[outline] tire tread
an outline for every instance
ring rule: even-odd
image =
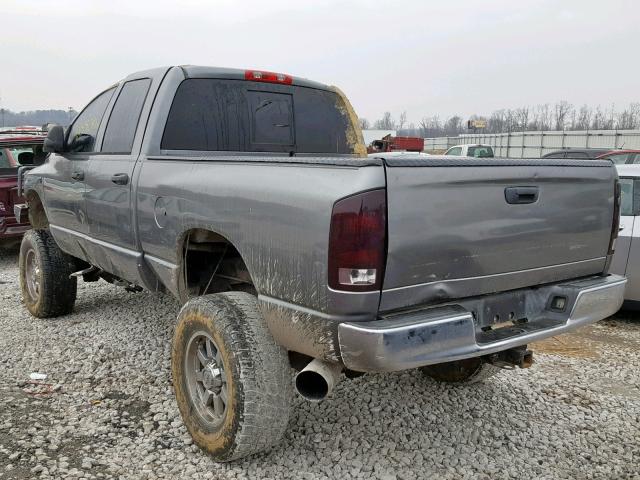
[[[36,250],[40,260],[40,267],[41,275],[40,300],[35,304],[31,305],[27,304],[29,311],[38,318],[50,318],[68,314],[73,310],[77,294],[77,279],[70,276],[74,269],[73,258],[62,251],[58,246],[48,230],[29,230],[23,237],[20,255],[20,279],[23,298],[27,297],[28,293],[24,278],[25,260],[23,251],[28,243]]]

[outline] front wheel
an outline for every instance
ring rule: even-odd
[[[77,292],[77,281],[75,277],[70,277],[74,270],[73,258],[62,251],[48,231],[44,230],[29,230],[24,234],[20,248],[19,261],[19,278],[23,301],[29,312],[34,316],[40,318],[49,318],[67,314],[71,312],[75,303]]]
[[[186,303],[179,315],[172,346],[172,374],[177,403],[184,423],[196,444],[206,451],[217,461],[230,461],[265,450],[278,443],[286,430],[291,408],[292,383],[286,350],[275,343],[258,309],[256,298],[245,292],[227,292],[195,298]]]
[[[460,384],[468,384],[481,382],[497,374],[501,369],[489,363],[478,357],[466,359],[421,367],[420,370],[424,375],[441,382]]]

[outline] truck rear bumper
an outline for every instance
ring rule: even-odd
[[[623,303],[626,278],[614,275],[603,277],[593,277],[581,280],[550,285],[525,291],[529,303],[526,319],[501,328],[481,328],[474,319],[473,305],[485,305],[479,301],[462,301],[458,304],[413,311],[392,315],[376,321],[341,323],[338,328],[340,351],[344,365],[351,370],[367,372],[384,371],[395,371],[491,354],[567,332],[581,326],[596,322],[616,312]],[[553,308],[553,302],[557,297],[564,298],[564,309]]]

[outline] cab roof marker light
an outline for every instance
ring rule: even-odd
[[[292,77],[288,75],[281,73],[272,72],[256,70],[245,70],[245,80],[255,81],[257,82],[274,83],[290,85],[292,84]]]

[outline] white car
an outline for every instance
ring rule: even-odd
[[[625,292],[625,298],[626,306],[635,309],[640,307],[640,207],[638,192],[640,188],[640,165],[616,165],[618,173],[621,190],[620,221],[618,237],[615,243],[615,252],[611,263],[610,272],[625,275],[628,279]]]
[[[422,152],[400,151],[393,151],[391,152],[379,152],[369,153],[368,156],[373,158],[378,157],[396,157],[409,156],[416,157],[414,156],[423,157],[431,157],[432,155]]]
[[[476,144],[466,144],[462,145],[458,145],[450,148],[444,154],[450,156],[473,157],[478,158],[494,158],[494,153],[492,147],[488,145]]]

